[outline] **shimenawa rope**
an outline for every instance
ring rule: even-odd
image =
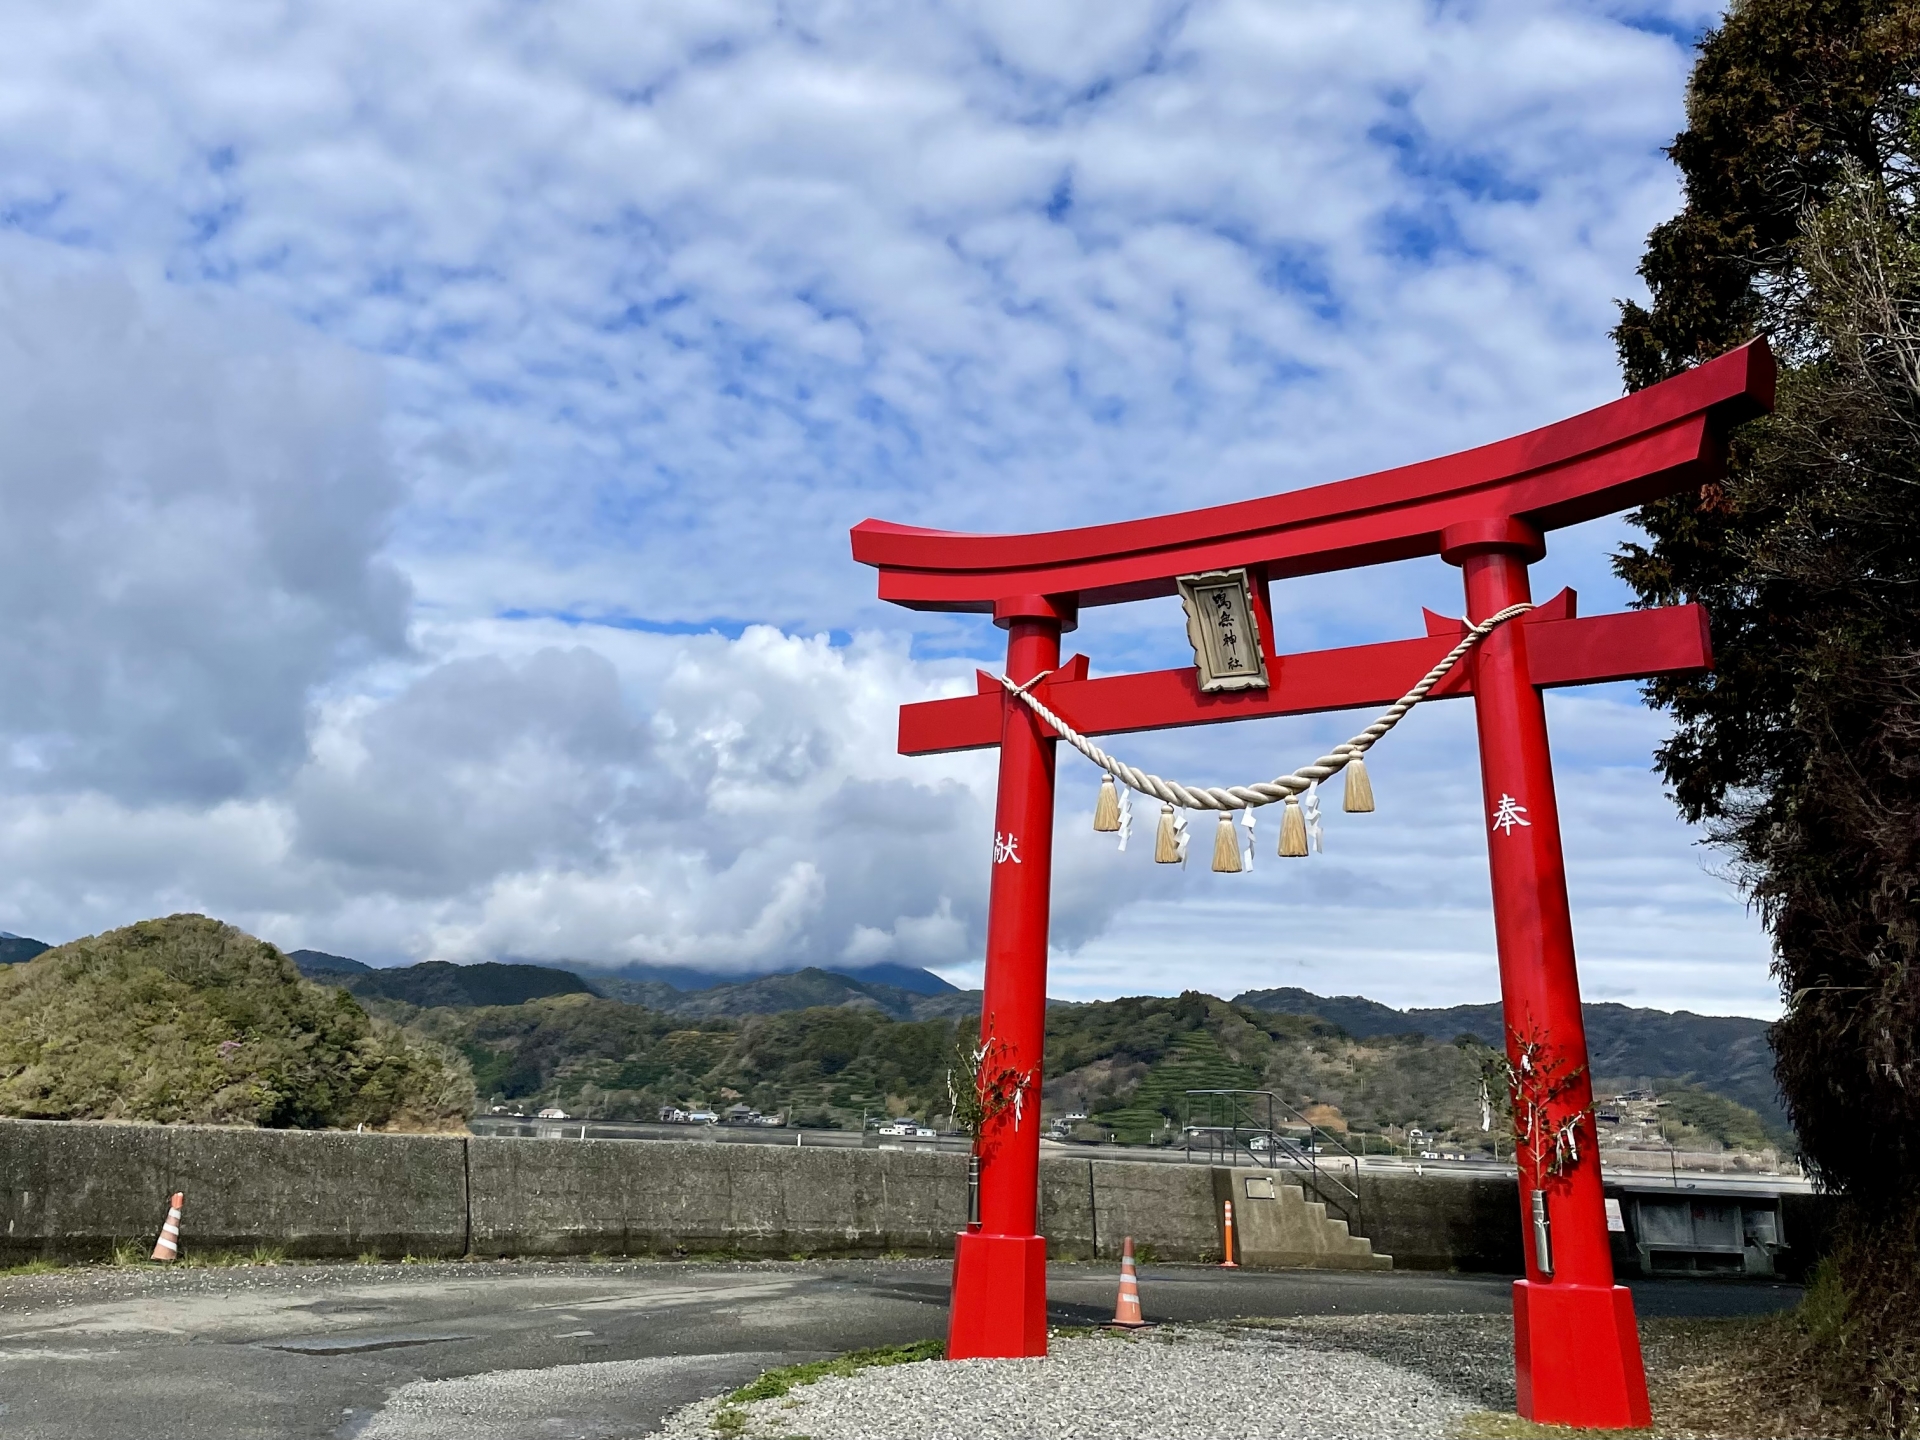
[[[1191,787],[1145,772],[1112,757],[1075,730],[1029,691],[1052,671],[1046,671],[1018,686],[1005,675],[998,677],[1003,686],[1090,761],[1132,789],[1170,804],[1189,809],[1228,811],[1251,808],[1285,800],[1305,792],[1312,784],[1329,778],[1357,760],[1404,717],[1468,653],[1501,624],[1535,608],[1529,603],[1511,605],[1476,625],[1414,687],[1362,732],[1311,764],[1268,782],[1233,787]]]

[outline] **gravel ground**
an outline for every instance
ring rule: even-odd
[[[715,1381],[743,1385],[768,1368],[792,1359],[784,1353],[750,1353],[728,1356],[667,1357],[511,1371],[407,1384],[393,1393],[377,1417],[357,1433],[356,1440],[572,1440],[582,1436],[633,1435],[633,1397],[686,1378],[705,1389]],[[702,1393],[698,1387],[680,1393]]]
[[[1419,1374],[1489,1410],[1511,1412],[1515,1409],[1513,1323],[1507,1316],[1467,1315],[1371,1315],[1309,1317],[1257,1323],[1302,1345],[1316,1349],[1357,1352]]]
[[[1335,1327],[1170,1327],[1129,1337],[1101,1334],[1056,1338],[1045,1359],[938,1362],[876,1368],[795,1388],[788,1396],[732,1407],[723,1399],[700,1402],[675,1413],[656,1434],[676,1440],[805,1436],[815,1440],[973,1440],[986,1433],[1014,1440],[1107,1440],[1121,1435],[1153,1440],[1255,1440],[1446,1436],[1460,1416],[1485,1407],[1487,1401],[1450,1388],[1422,1370],[1450,1366],[1437,1349],[1447,1333],[1458,1331],[1458,1317],[1428,1318],[1425,1336],[1402,1335],[1383,1347],[1395,1360],[1351,1348]]]

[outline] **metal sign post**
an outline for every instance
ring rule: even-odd
[[[880,598],[915,609],[991,614],[1009,633],[1006,675],[1085,736],[1380,705],[1397,699],[1475,624],[1530,598],[1528,567],[1544,557],[1546,532],[1718,479],[1727,427],[1771,408],[1775,365],[1759,340],[1673,379],[1548,427],[1460,454],[1357,479],[1183,514],[1040,535],[970,536],[867,520],[853,530],[854,558],[878,569]],[[1519,1413],[1538,1421],[1601,1428],[1651,1423],[1630,1293],[1613,1282],[1542,689],[1710,669],[1705,614],[1691,604],[1581,619],[1569,590],[1496,629],[1429,696],[1475,698],[1507,1052],[1519,1116],[1520,1222],[1528,1238],[1528,1275],[1513,1288]],[[975,695],[902,707],[899,750],[906,755],[1000,746],[981,1041],[1004,1101],[987,1114],[978,1146],[980,1222],[957,1240],[948,1354],[954,1358],[1045,1354],[1045,1243],[1035,1228],[1056,741],[1036,715],[984,672]],[[1267,590],[1271,581],[1436,553],[1464,573],[1468,621],[1428,615],[1425,637],[1302,654],[1277,654]],[[1082,607],[1173,595],[1184,578],[1201,677],[1191,668],[1089,680],[1085,656],[1059,663],[1059,641]]]

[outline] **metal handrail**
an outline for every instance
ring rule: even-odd
[[[1186,1090],[1187,1122],[1184,1130],[1189,1158],[1192,1152],[1191,1137],[1202,1133],[1218,1141],[1218,1148],[1236,1156],[1243,1151],[1260,1168],[1278,1169],[1283,1163],[1301,1172],[1319,1199],[1339,1211],[1352,1228],[1361,1224],[1360,1159],[1333,1135],[1272,1092],[1248,1090]],[[1354,1183],[1350,1186],[1336,1172],[1319,1164],[1323,1144],[1331,1144],[1351,1165]],[[1305,1128],[1307,1144],[1303,1147],[1273,1123],[1276,1108]],[[1195,1098],[1206,1100],[1209,1122],[1218,1118],[1224,1100],[1229,1124],[1192,1124]],[[1266,1124],[1259,1123],[1255,1102],[1264,1102]],[[1261,1140],[1258,1150],[1250,1141]]]

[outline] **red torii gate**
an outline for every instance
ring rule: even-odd
[[[866,520],[852,530],[854,558],[879,570],[879,597],[918,610],[988,613],[1009,633],[1006,674],[1018,683],[1046,673],[1032,693],[1087,736],[1385,704],[1402,696],[1464,633],[1463,623],[1428,614],[1426,637],[1302,654],[1275,654],[1269,580],[1434,554],[1462,568],[1470,622],[1530,599],[1528,565],[1545,555],[1543,534],[1719,478],[1727,427],[1772,408],[1775,366],[1762,340],[1657,385],[1542,429],[1444,458],[1332,484],[1169,516],[1044,534],[996,536],[949,533]],[[1540,689],[1710,669],[1706,613],[1693,604],[1579,619],[1566,592],[1495,630],[1432,694],[1474,697],[1489,839],[1498,958],[1510,1064],[1556,1068],[1560,1081],[1540,1093],[1548,1125],[1577,1138],[1577,1161],[1522,1153],[1520,1186],[1528,1275],[1513,1286],[1519,1412],[1536,1421],[1592,1426],[1643,1426],[1651,1423],[1631,1296],[1612,1275],[1553,779]],[[1040,719],[983,672],[976,695],[902,707],[899,750],[905,755],[1001,747],[981,1033],[1038,1097],[1043,1046],[1056,739]],[[1038,1104],[988,1116],[980,1142],[979,1217],[957,1240],[948,1354],[954,1358],[1045,1354],[1045,1240],[1037,1235]],[[1178,576],[1246,567],[1270,682],[1266,688],[1202,694],[1192,668],[1090,680],[1084,655],[1060,665],[1060,642],[1081,608],[1174,594]],[[1492,827],[1517,804],[1525,819]]]

